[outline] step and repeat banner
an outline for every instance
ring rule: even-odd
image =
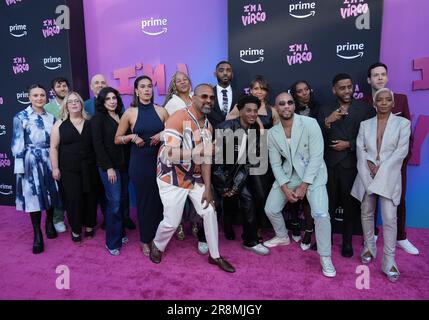
[[[236,84],[239,89],[246,90],[251,80],[257,75],[266,76],[271,92],[270,100],[274,102],[275,94],[288,89],[291,84],[298,80],[307,80],[312,85],[317,100],[323,103],[334,99],[331,88],[333,75],[345,72],[351,75],[355,84],[355,98],[361,98],[367,89],[366,72],[368,66],[379,60],[383,6],[383,0],[319,0],[307,1],[289,0],[277,1],[263,0],[257,1],[235,0],[228,3],[229,57],[234,66],[235,73],[241,75],[236,80]]]
[[[0,205],[15,205],[15,177],[13,173],[14,162],[10,149],[13,129],[12,124],[14,115],[30,105],[27,89],[31,84],[38,83],[43,85],[47,90],[48,98],[53,100],[54,96],[50,88],[51,80],[58,76],[66,77],[74,88],[88,97],[88,88],[82,0],[76,0],[64,1],[58,0],[31,1],[27,0],[2,0],[0,4],[0,42],[2,46],[0,56]]]

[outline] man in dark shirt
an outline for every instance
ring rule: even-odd
[[[401,201],[397,208],[397,245],[408,253],[415,255],[419,254],[419,250],[407,239],[406,228],[406,212],[405,199],[407,180],[407,165],[408,161],[411,157],[412,143],[413,141],[411,133],[410,138],[410,146],[408,155],[405,159],[401,170],[402,182],[402,188]],[[388,69],[386,65],[380,62],[378,62],[371,65],[368,70],[368,76],[367,80],[371,87],[371,94],[370,94],[362,99],[371,106],[374,106],[373,95],[379,89],[386,87],[388,80]],[[393,114],[401,116],[411,121],[411,117],[408,105],[407,95],[394,93],[394,106],[392,110]],[[378,229],[376,229],[376,236],[378,233]]]
[[[332,221],[336,209],[340,203],[344,207],[343,223],[342,257],[353,257],[352,238],[354,226],[354,221],[358,220],[360,215],[360,203],[350,195],[351,190],[357,173],[356,140],[359,130],[361,121],[368,119],[376,115],[375,109],[362,102],[353,100],[353,83],[350,75],[346,74],[338,74],[334,77],[332,91],[336,97],[336,101],[328,105],[323,106],[320,110],[318,120],[323,132],[325,144],[325,154],[324,158],[328,169],[328,182],[327,186],[329,199],[329,209]]]

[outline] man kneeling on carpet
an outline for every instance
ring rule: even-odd
[[[282,212],[287,201],[293,203],[302,199],[306,196],[311,208],[311,214],[315,222],[315,231],[317,242],[317,249],[320,256],[320,260],[323,275],[327,277],[335,277],[336,271],[331,260],[331,228],[328,204],[328,196],[326,187],[327,179],[327,170],[323,159],[324,149],[323,137],[319,126],[315,119],[295,114],[295,104],[293,98],[287,93],[280,93],[276,99],[276,106],[281,122],[268,131],[268,142],[269,158],[276,181],[274,183],[266,202],[265,211],[273,226],[276,234],[274,238],[264,242],[265,247],[275,247],[281,245],[288,245],[290,242]]]
[[[166,122],[164,133],[164,145],[160,148],[158,156],[158,176],[157,181],[162,202],[164,207],[163,218],[158,228],[151,247],[150,258],[153,263],[160,263],[162,254],[181,221],[183,210],[187,197],[191,200],[197,212],[203,219],[209,254],[208,263],[216,265],[224,271],[233,273],[236,269],[220,256],[218,248],[218,226],[211,189],[211,160],[214,148],[212,141],[212,129],[207,118],[213,107],[215,98],[213,88],[207,84],[200,84],[195,88],[191,107],[176,111]]]

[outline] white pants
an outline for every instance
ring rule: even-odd
[[[217,217],[213,207],[210,205],[204,209],[201,203],[202,196],[205,190],[204,185],[195,184],[193,189],[188,189],[180,188],[157,179],[157,183],[159,188],[160,197],[164,207],[163,219],[159,225],[153,242],[159,250],[163,252],[174,234],[181,221],[184,207],[187,197],[189,197],[193,204],[198,215],[203,218],[204,229],[211,258],[220,258],[218,246],[218,230]]]
[[[397,208],[390,199],[380,196],[379,197],[380,201],[383,226],[384,249],[384,253],[382,261],[382,270],[386,273],[394,266],[398,270],[395,260],[395,253],[397,233]],[[375,259],[377,252],[374,236],[374,218],[377,200],[377,195],[373,194],[369,195],[366,193],[361,204],[361,217],[364,240],[364,248],[362,253],[369,251]]]

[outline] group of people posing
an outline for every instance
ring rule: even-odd
[[[184,238],[186,222],[191,221],[193,232],[198,239],[198,253],[209,254],[208,261],[227,272],[235,272],[235,268],[218,252],[218,214],[222,219],[225,238],[235,240],[233,224],[239,222],[242,226],[242,249],[261,255],[269,254],[271,248],[290,244],[289,227],[293,239],[305,251],[313,247],[319,254],[322,273],[328,277],[335,277],[336,270],[331,259],[332,234],[331,221],[338,206],[344,207],[341,255],[345,257],[353,257],[352,237],[357,217],[361,217],[364,243],[360,258],[363,263],[370,263],[377,256],[376,243],[378,231],[376,226],[378,198],[381,207],[384,247],[382,270],[392,282],[398,280],[400,274],[395,259],[395,249],[397,245],[411,254],[418,254],[418,250],[407,240],[405,230],[405,205],[406,167],[411,148],[410,116],[406,96],[395,94],[387,87],[387,66],[377,62],[368,69],[368,81],[373,93],[362,100],[353,100],[353,81],[348,74],[337,74],[332,81],[333,102],[320,107],[309,83],[303,80],[295,82],[288,90],[277,95],[273,106],[269,104],[269,88],[266,80],[258,75],[250,84],[250,95],[237,95],[231,87],[233,70],[229,61],[221,61],[215,67],[217,85],[199,84],[193,88],[189,76],[179,71],[173,75],[163,107],[155,105],[152,79],[142,75],[134,81],[134,96],[130,107],[125,110],[120,93],[109,85],[101,74],[90,79],[94,97],[85,102],[77,92],[71,91],[68,80],[59,76],[51,82],[56,99],[47,104],[46,91],[40,84],[29,87],[30,106],[14,116],[12,150],[15,161],[17,210],[30,213],[34,234],[33,253],[44,252],[44,243],[41,228],[41,212],[46,211],[46,235],[48,239],[56,238],[58,232],[65,232],[64,211],[71,230],[71,240],[77,244],[94,236],[98,203],[103,211],[106,234],[105,248],[112,255],[117,256],[128,241],[125,230],[136,228],[129,216],[129,180],[134,187],[142,253],[158,264],[174,233],[179,240]],[[275,237],[264,241],[261,229],[273,226]],[[291,222],[287,229],[284,217],[285,206],[290,213]],[[302,210],[305,222],[303,238],[299,217]],[[270,164],[261,171],[263,161]],[[316,241],[312,244],[313,232]]]

